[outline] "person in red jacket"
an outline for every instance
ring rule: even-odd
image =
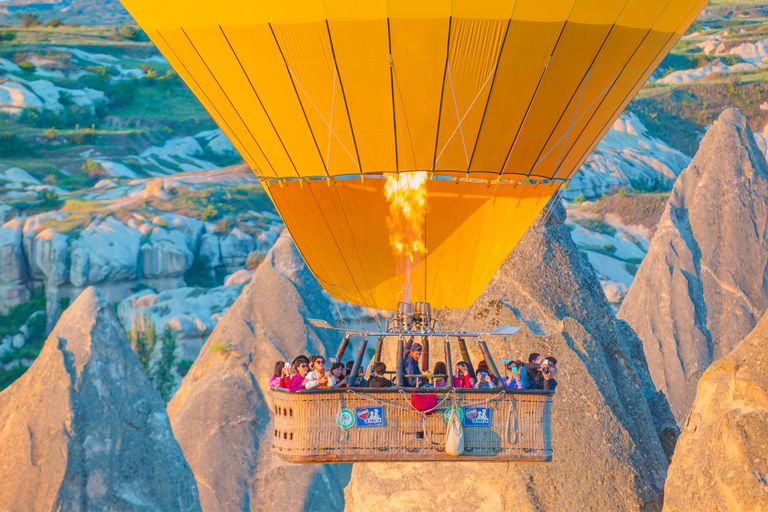
[[[455,374],[453,378],[453,386],[456,388],[473,388],[475,384],[475,380],[471,376],[468,370],[466,363],[462,362],[458,362],[456,365],[456,370]]]
[[[300,355],[292,362],[292,370],[294,373],[289,384],[288,389],[290,392],[294,392],[300,389],[304,389],[304,384],[305,378],[309,370],[309,360],[305,355]]]

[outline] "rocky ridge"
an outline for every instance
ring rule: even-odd
[[[306,318],[334,318],[334,308],[300,256],[285,230],[239,297],[216,326],[167,408],[175,434],[198,482],[203,511],[234,510],[255,511],[288,510],[338,510],[343,508],[343,488],[349,477],[350,465],[290,465],[272,457],[270,417],[271,403],[268,382],[277,360],[291,360],[299,354],[329,354],[340,341],[328,331],[316,330],[306,322]]]
[[[523,238],[473,307],[467,311],[455,311],[440,317],[443,328],[489,329],[501,324],[522,326],[522,331],[510,338],[486,339],[496,362],[504,358],[526,358],[531,351],[556,356],[559,362],[559,385],[552,407],[553,462],[541,465],[505,464],[484,465],[471,463],[450,465],[435,463],[385,464],[355,464],[349,486],[345,490],[346,510],[406,509],[411,510],[661,510],[668,460],[679,432],[663,395],[657,393],[651,380],[639,340],[626,323],[616,320],[591,267],[582,259],[564,224],[565,211],[558,201]],[[393,342],[384,357],[391,363],[395,358]],[[470,354],[475,362],[483,357],[476,346]],[[584,482],[599,482],[599,486],[590,485],[587,493]]]
[[[0,510],[93,510],[194,511],[200,509],[194,478],[175,439],[160,395],[153,389],[110,304],[96,288],[87,288],[67,310],[49,337],[38,359],[22,377],[0,394],[0,494]]]
[[[699,380],[696,395],[673,458],[665,488],[664,510],[670,512],[697,510],[723,511],[768,509],[768,486],[765,479],[768,474],[768,349],[768,315],[764,315],[755,329],[726,356],[714,362]]]
[[[736,108],[725,111],[707,133],[692,163],[678,178],[648,252],[617,315],[631,325],[641,339],[654,382],[667,396],[678,423],[683,423],[696,393],[697,381],[712,362],[726,354],[752,330],[768,306],[768,164],[759,150],[744,116]]]

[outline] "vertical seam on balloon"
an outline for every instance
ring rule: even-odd
[[[446,78],[449,61],[452,26],[452,16],[449,16],[449,21],[448,34],[446,48],[446,57],[444,70],[444,74],[442,82],[438,116],[436,133],[435,146],[433,157],[433,165],[431,171],[434,172],[436,167],[437,151],[439,140],[441,117],[442,109]]]
[[[652,32],[654,27],[672,2],[672,0],[669,0],[665,8],[661,11],[653,25],[647,32],[632,54],[621,69],[619,75],[615,80],[601,101],[597,106],[590,117],[587,121],[575,140],[577,142],[586,129],[592,121],[604,102],[606,101],[612,90],[627,67]],[[575,143],[574,143],[563,158],[563,162],[565,162],[575,147]],[[551,179],[553,179],[559,171],[559,166],[553,172]],[[666,43],[662,46],[662,50],[670,40],[668,39]],[[618,104],[620,105],[625,101],[623,100]],[[630,92],[634,89],[634,85],[630,90]],[[673,37],[674,33],[670,36]]]
[[[644,78],[642,74],[641,77],[635,84],[632,88],[630,88],[627,94],[624,98],[619,104],[619,107],[608,117],[609,121],[616,113],[625,108],[624,104],[627,99],[631,95],[634,88]],[[581,162],[577,168],[581,166],[584,160],[591,154],[592,148],[596,146],[599,141],[598,139],[592,144],[581,158]],[[662,49],[658,52],[656,56],[651,62],[658,57],[669,42],[671,40],[675,37],[676,33],[674,31],[670,36],[670,37],[664,45],[662,45]],[[603,127],[598,133],[602,133],[610,123],[606,123]],[[647,77],[645,79],[647,82]],[[567,157],[569,155],[566,155],[566,159]]]
[[[312,198],[330,234],[334,244],[337,248],[347,271],[349,273],[350,279],[356,289],[359,296],[364,297],[354,278],[354,276],[346,260],[345,256],[327,219],[323,210],[320,206],[310,186],[306,187],[308,193]],[[374,307],[375,309],[375,302]]]
[[[561,31],[552,49],[550,56],[540,77],[533,95],[519,126],[504,162],[499,172],[499,176],[503,174],[523,127],[525,124],[531,108],[534,102],[544,77],[547,71],[553,55],[567,24],[567,19],[563,24]]]
[[[367,276],[357,244],[353,235],[352,238],[352,242],[364,277],[371,301],[373,305],[372,309],[377,310],[376,302],[369,282]],[[338,192],[338,189],[334,188],[334,191],[339,201],[342,206],[341,210],[350,232],[352,234],[351,224],[350,223],[343,206],[343,202]],[[378,314],[377,317],[377,323],[381,330],[383,330],[381,325],[378,320]]]
[[[606,43],[609,39],[621,15],[628,4],[630,0],[626,0],[625,4],[617,15],[615,20],[608,32],[605,38],[590,64],[586,73],[581,82],[581,90],[577,104],[574,109],[571,124],[567,130],[560,157],[567,141],[567,136],[572,128],[575,117],[584,91],[586,87],[586,83],[591,72]],[[546,140],[535,160],[534,166],[528,171],[527,176],[530,176],[533,171],[543,159],[542,154],[554,135],[568,108],[576,94],[576,89],[565,107]],[[562,138],[554,144],[558,144]],[[548,156],[550,151],[546,152]]]
[[[607,99],[618,80],[626,69],[626,67],[651,33],[652,29],[649,29],[643,39],[638,45],[635,50],[621,69],[618,75],[610,85],[610,88],[604,94],[602,99],[593,112],[575,139],[577,143],[579,139],[589,125],[596,114],[600,109],[602,105]],[[566,160],[575,146],[575,142],[567,151],[562,160],[554,170],[551,179],[553,179],[558,172],[561,164]]]
[[[193,81],[203,95],[204,95],[208,102],[215,111],[220,119],[223,121],[227,128],[238,141],[241,146],[243,150],[254,163],[257,161],[251,156],[249,151],[236,135],[234,131],[224,117],[215,106],[214,102],[209,98],[207,93],[205,93],[204,89],[199,85],[197,81],[189,70],[173,49],[171,45],[167,42],[161,32],[158,29],[157,33],[163,40],[166,45],[171,51],[182,66],[186,72]],[[266,155],[264,155],[267,162],[275,175],[277,174],[269,161],[266,157]],[[188,35],[187,37],[186,33],[182,31],[189,41]]]
[[[335,50],[333,43],[330,29],[328,19],[326,19],[326,25],[329,41],[334,62],[335,71],[338,78],[347,114],[349,125],[358,162],[358,167],[361,174],[364,174],[355,135],[354,129],[348,104],[346,97],[342,79],[340,74],[340,70],[336,59]]]
[[[277,172],[267,156],[261,148],[260,145],[251,131],[248,125],[242,117],[232,101],[208,65],[208,64],[203,58],[199,51],[186,32],[183,27],[180,27],[181,32],[184,34],[188,41],[199,57],[223,94],[232,107],[234,111],[252,138],[257,147],[276,176]]]
[[[591,71],[605,44],[608,40],[615,27],[613,23],[606,36],[594,56],[585,74],[579,83],[580,87],[577,86],[553,127],[549,135],[542,146],[535,160],[533,166],[526,175],[528,178],[532,172],[538,165],[542,157],[542,154],[555,133],[563,118],[569,107],[580,88],[581,90],[580,98],[586,86],[586,82]]]
[[[301,176],[293,160],[271,118],[259,95],[256,91],[255,87],[248,73],[245,69],[221,25],[218,25],[224,38],[227,42],[251,87],[256,97],[276,135],[288,158],[296,173],[297,177]]]
[[[391,99],[392,101],[393,125],[394,132],[393,137],[395,152],[395,171],[399,173],[399,157],[397,143],[397,119],[395,102],[394,83],[394,74],[392,53],[391,40],[391,34],[390,19],[388,14],[387,21],[388,43],[389,54],[390,72]]]
[[[272,34],[277,47],[283,60],[289,75],[296,98],[300,106],[309,130],[327,176],[330,176],[325,160],[324,160],[313,130],[311,124],[308,119],[304,106],[299,94],[289,65],[280,45],[270,21],[267,25],[268,25]]]
[[[199,89],[201,94],[205,97],[208,103],[215,112],[218,117],[226,125],[227,129],[237,141],[244,151],[255,164],[255,160],[251,157],[249,152],[235,134],[235,133],[215,106],[203,89],[197,82],[193,75],[189,71],[186,66],[166,40],[160,31],[156,30],[157,35],[161,38],[168,48],[179,62],[195,85]]]
[[[480,124],[478,128],[478,132],[471,156],[469,162],[467,172],[470,172],[472,164],[482,132],[484,121],[491,98],[494,84],[495,84],[495,79],[500,63],[504,50],[504,48],[511,24],[511,18],[510,16],[500,49],[493,76],[489,89],[488,97],[483,113]]]
[[[346,302],[351,302],[347,299],[347,295],[336,276],[325,263],[323,257],[310,245],[309,245],[317,257],[317,259],[328,273],[330,277],[334,282],[336,287]],[[295,221],[294,217],[287,208],[284,214],[294,220],[294,229],[300,232],[302,236],[308,239],[309,238],[301,227],[300,223]],[[308,262],[308,260],[299,246],[294,239],[294,245],[302,256],[305,262]],[[275,199],[272,200],[282,218],[283,214]],[[320,280],[312,270],[311,266],[307,263],[310,270],[318,281]],[[331,295],[334,300],[336,299]],[[344,322],[343,317],[342,320]]]

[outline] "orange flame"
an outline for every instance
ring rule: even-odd
[[[424,242],[424,225],[427,208],[427,191],[426,186],[427,172],[417,171],[387,176],[387,181],[385,185],[385,195],[389,204],[390,215],[387,220],[389,232],[389,239],[395,255],[398,259],[398,271],[403,279],[403,300],[411,303],[410,284],[411,271],[418,263],[421,256],[427,252]]]

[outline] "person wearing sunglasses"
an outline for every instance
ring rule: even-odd
[[[287,389],[291,392],[294,392],[301,389],[305,389],[304,384],[305,378],[309,371],[309,360],[305,355],[300,355],[292,362],[292,370],[294,374]]]
[[[313,369],[307,373],[304,383],[304,387],[307,389],[324,389],[329,387],[334,383],[328,381],[333,377],[326,376],[325,367],[325,359],[321,356],[316,356],[312,365]]]

